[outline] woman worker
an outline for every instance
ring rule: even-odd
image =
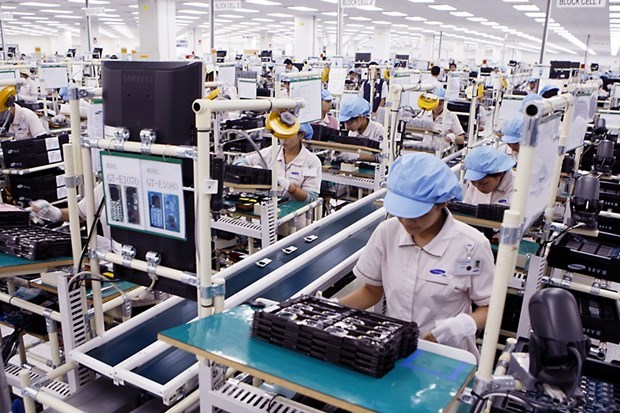
[[[493,258],[489,242],[481,233],[469,226],[454,219],[446,207],[448,201],[462,198],[461,187],[453,172],[439,158],[423,153],[415,153],[398,158],[391,167],[387,183],[388,191],[384,201],[385,208],[393,217],[381,223],[374,232],[364,249],[353,271],[365,285],[340,299],[340,303],[362,309],[375,305],[385,296],[388,316],[416,322],[424,339],[468,350],[477,355],[474,337],[476,330],[483,328],[486,322],[494,268]],[[478,307],[472,312],[472,304]]]
[[[318,197],[320,189],[322,176],[322,164],[318,157],[309,151],[302,143],[303,139],[311,139],[313,134],[312,126],[304,122],[300,128],[298,134],[293,138],[282,140],[275,161],[272,157],[272,149],[268,147],[263,149],[259,152],[251,154],[236,160],[234,164],[262,167],[270,170],[277,161],[278,167],[278,183],[284,190],[283,196],[290,199],[308,203],[315,201]]]
[[[318,124],[334,129],[339,129],[339,125],[337,119],[329,114],[334,97],[330,92],[325,89],[321,89],[321,99],[322,107],[321,105],[322,114],[321,121],[318,122]]]
[[[357,97],[345,101],[340,108],[339,121],[344,123],[347,130],[349,130],[349,136],[354,137],[367,138],[381,143],[385,135],[385,130],[382,124],[370,119],[370,103],[363,98]],[[378,162],[378,157],[369,153],[345,153],[340,154],[340,158],[344,161],[349,162],[359,161],[374,162]]]
[[[515,172],[512,169],[516,163],[511,157],[489,146],[475,148],[467,154],[464,165],[466,169],[465,178],[469,183],[464,197],[463,202],[470,204],[501,204],[510,205],[515,176]]]
[[[507,145],[503,148],[505,153],[511,157],[515,162],[518,161],[518,155],[519,151],[521,134],[524,122],[524,119],[522,115],[519,115],[515,117],[510,119],[505,122],[502,128],[502,134],[503,132],[502,141]]]

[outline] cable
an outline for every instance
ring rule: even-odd
[[[553,242],[558,238],[568,232],[574,229],[585,226],[585,224],[581,222],[578,223],[572,226],[570,226],[561,231],[555,236],[546,241],[543,242],[540,247],[538,253],[542,252],[542,254],[546,253],[546,249],[548,245],[549,244]],[[539,255],[537,256],[541,256],[543,255]]]
[[[263,165],[264,169],[270,169],[262,154],[261,155],[260,150],[256,144],[251,137],[251,135],[246,132],[241,130],[232,129],[228,129],[220,132],[220,140],[224,135],[228,135],[232,133],[235,133],[243,137],[248,140],[254,149],[258,154]],[[240,140],[240,139],[230,141],[233,142]]]
[[[78,271],[82,268],[82,263],[87,250],[90,243],[90,241],[98,223],[100,220],[100,215],[102,211],[104,204],[104,199],[102,198],[95,214],[95,218],[87,235],[87,239],[85,243],[81,253],[79,262],[77,267]]]

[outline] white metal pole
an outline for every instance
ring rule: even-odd
[[[35,404],[33,398],[29,396],[26,392],[23,392],[23,398],[25,413],[36,413]],[[31,384],[30,372],[26,369],[22,369],[19,374],[20,382],[23,390],[30,386]]]
[[[92,156],[90,147],[83,147],[82,152],[84,191],[86,206],[86,212],[87,228],[95,233],[89,240],[89,247],[90,251],[95,251],[97,247],[97,241],[95,223],[94,185],[93,174],[91,170],[92,166]],[[99,335],[105,332],[103,308],[102,287],[101,281],[93,279],[91,285],[94,312],[95,328],[95,334]],[[90,270],[96,274],[100,273],[99,262],[95,255],[91,255],[90,262]],[[76,141],[75,146],[79,146]],[[106,213],[102,209],[102,214]]]
[[[44,405],[50,406],[53,409],[59,412],[66,413],[87,413],[43,391],[37,391],[35,398],[37,401]]]
[[[76,185],[67,185],[67,201],[69,213],[69,224],[71,237],[72,253],[73,258],[74,274],[80,273],[80,268],[78,268],[81,252],[80,222],[77,198],[77,189]],[[73,149],[74,144],[79,146],[79,138],[75,143],[63,144],[63,150],[65,166],[65,175],[67,180],[72,180],[76,181],[77,177],[73,155],[75,151]]]
[[[77,86],[68,88],[70,112],[70,124],[71,130],[70,137],[70,141],[73,145],[74,169],[76,177],[82,175],[81,144],[80,108],[79,103],[78,90]]]

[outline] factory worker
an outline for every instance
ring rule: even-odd
[[[537,93],[538,78],[534,77],[530,77],[527,81],[527,85],[526,92],[529,94],[533,94]]]
[[[370,79],[371,73],[370,66],[377,65],[374,61],[369,64],[369,79],[362,82],[359,92],[359,96],[370,103],[371,99],[370,95],[371,91],[371,85],[374,81],[374,95],[372,99],[372,113],[375,114],[379,107],[384,107],[388,93],[388,88],[387,81],[381,77],[380,68],[377,66],[373,79]]]
[[[490,299],[494,270],[493,257],[489,241],[477,230],[454,219],[446,207],[448,201],[462,198],[461,187],[453,172],[437,157],[422,152],[399,157],[391,167],[387,183],[388,191],[384,201],[385,210],[393,216],[380,224],[373,233],[352,272],[365,284],[339,300],[343,304],[364,310],[378,303],[384,295],[386,302],[386,315],[417,323],[422,338],[467,350],[478,355],[474,339],[475,332],[485,326]],[[472,304],[476,304],[476,310],[472,312]]]
[[[0,90],[0,125],[2,125],[0,129],[0,135],[7,134],[12,135],[15,140],[31,139],[37,137],[47,134],[38,116],[32,111],[26,108],[21,107],[15,103],[16,89],[11,85]]]
[[[288,58],[284,60],[285,69],[285,73],[298,73],[299,71],[299,69],[293,65],[292,59]]]
[[[445,89],[441,88],[435,90],[435,94],[439,100],[439,104],[434,109],[424,111],[421,116],[421,119],[425,119],[433,122],[435,130],[440,131],[445,141],[449,143],[463,144],[465,140],[464,135],[464,131],[457,116],[457,115],[445,108]],[[430,145],[435,144],[437,137],[430,135],[426,135],[423,140],[423,143]]]
[[[457,70],[457,66],[455,62],[453,61],[452,60],[449,64],[449,71],[452,72],[456,72]]]
[[[506,121],[503,126],[502,131],[503,135],[501,140],[506,144],[504,152],[512,158],[515,162],[518,161],[518,155],[520,144],[519,144],[521,136],[524,120],[523,116],[519,115]]]
[[[295,137],[280,141],[280,146],[275,160],[278,164],[278,185],[284,189],[283,197],[307,203],[317,200],[320,190],[322,175],[322,164],[318,157],[309,151],[303,144],[303,139],[311,139],[313,134],[312,127],[307,123],[303,123]],[[234,164],[262,167],[268,169],[273,168],[272,149],[268,147],[261,150],[260,154],[256,152],[236,160]]]
[[[355,69],[350,69],[346,79],[345,80],[345,86],[346,90],[358,90],[359,86],[359,74],[357,70]]]
[[[339,125],[337,119],[329,114],[332,106],[331,106],[334,99],[333,95],[325,89],[321,89],[322,111],[322,120],[318,122],[321,125],[329,127],[335,129],[339,129]]]
[[[27,103],[33,103],[37,101],[38,97],[38,88],[35,83],[31,78],[30,71],[28,70],[20,70],[20,76],[23,82],[19,89],[18,97],[22,100]]]
[[[340,108],[339,121],[344,123],[347,130],[349,130],[348,136],[366,138],[376,141],[381,142],[385,136],[385,130],[382,124],[370,119],[370,103],[363,98],[357,97],[345,101]],[[345,153],[340,155],[343,161],[348,162],[361,161],[374,162],[378,162],[378,157],[369,153]]]
[[[540,90],[539,95],[546,99],[556,96],[559,94],[560,90],[557,86],[551,85],[546,85]]]
[[[39,219],[44,219],[51,222],[69,222],[69,212],[68,208],[59,208],[42,199],[36,200],[30,202],[31,211],[31,215]],[[111,244],[112,240],[110,227],[107,222],[107,218],[104,204],[101,210],[100,217],[100,222],[102,226],[102,236],[97,235],[97,247],[106,251],[111,251]],[[95,214],[104,197],[104,191],[103,184],[99,183],[93,189]],[[85,198],[78,202],[78,212],[81,221],[86,221],[87,207]]]
[[[433,66],[430,71],[431,75],[432,76],[428,79],[423,81],[430,83],[434,85],[434,93],[437,93],[437,90],[442,89],[443,89],[443,85],[442,84],[439,80],[439,76],[441,72],[441,68],[438,66]]]
[[[464,163],[466,171],[464,176],[469,182],[467,189],[464,196],[463,202],[476,205],[481,204],[499,204],[508,205],[511,203],[511,199],[515,177],[515,173],[512,168],[517,164],[510,156],[488,146],[484,146],[473,149],[467,155]]]

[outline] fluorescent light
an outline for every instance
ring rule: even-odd
[[[303,6],[292,6],[287,8],[298,11],[305,11],[307,12],[318,11],[317,9]]]
[[[254,18],[251,20],[255,21],[264,22],[273,22],[274,20],[275,19],[259,18]]]
[[[417,16],[411,16],[409,17],[405,17],[406,20],[415,21],[419,22],[427,20],[425,18]]]
[[[178,19],[185,20],[189,19],[190,20],[196,20],[201,18],[197,16],[191,16],[177,15],[176,17],[177,21]],[[121,20],[123,19],[118,19]]]
[[[441,25],[445,24],[443,22],[435,21],[425,21],[422,23],[430,25]]]
[[[292,17],[294,16],[290,14],[278,13],[269,13],[266,15],[274,17]]]
[[[462,11],[452,11],[454,12],[450,12],[450,14],[459,17],[473,17],[474,15],[468,12]]]
[[[609,5],[609,11],[612,12],[620,12],[620,5]]]
[[[382,12],[382,14],[394,17],[403,17],[407,16],[407,14],[400,12],[395,11],[391,12]]]
[[[226,18],[241,19],[245,17],[237,15],[229,14],[219,14],[219,16]]]
[[[356,16],[354,17],[350,17],[351,20],[362,21],[371,21],[372,19],[365,17],[360,16]]]
[[[54,17],[58,18],[75,19],[82,19],[82,17],[80,16],[61,15],[57,15]]]
[[[259,10],[251,9],[240,8],[238,9],[234,9],[235,12],[250,13],[259,13]]]
[[[513,3],[521,3],[528,2],[528,0],[503,0],[504,2]]]
[[[388,21],[374,21],[374,24],[383,25],[389,25],[392,23]]]
[[[180,9],[182,10],[177,10],[177,13],[193,14],[198,15],[203,15],[208,14],[208,12],[199,10],[185,9]]]
[[[545,12],[526,12],[525,15],[529,17],[535,18],[539,18],[547,16]]]
[[[498,26],[499,24],[500,23],[489,21],[485,22],[481,22],[480,24],[486,26]]]
[[[540,9],[535,5],[528,4],[526,5],[513,5],[513,8],[520,11],[528,11],[526,12],[533,11],[540,11]]]
[[[451,6],[442,4],[438,4],[436,5],[429,5],[430,8],[440,11],[453,11],[457,10],[457,9]]]
[[[486,18],[478,17],[471,17],[469,18],[466,19],[473,22],[486,22],[487,20]]]
[[[208,8],[209,6],[210,5],[206,3],[194,2],[190,2],[186,3],[183,3],[183,5],[188,6],[203,8]]]
[[[64,10],[54,10],[42,9],[44,10],[39,10],[40,12],[49,13],[54,13],[69,14],[73,14],[73,12],[72,11]],[[33,15],[35,13],[28,13],[29,15]],[[12,14],[20,14],[16,12],[15,12]]]
[[[60,5],[58,4],[43,3],[35,2],[23,2],[25,3],[20,3],[20,5],[25,6],[44,7],[60,7]]]

